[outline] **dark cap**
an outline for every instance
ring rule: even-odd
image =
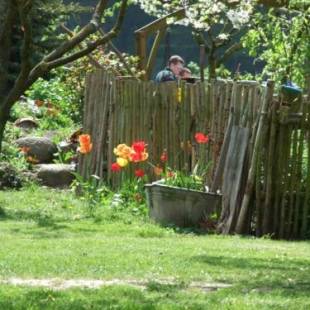
[[[185,64],[185,62],[182,57],[181,57],[178,55],[174,55],[170,57],[168,61],[168,65],[172,64],[171,63],[175,64],[179,62],[182,62],[180,63]]]

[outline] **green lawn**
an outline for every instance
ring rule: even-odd
[[[25,286],[0,285],[0,309],[207,309],[310,309],[310,242],[289,242],[231,236],[198,235],[161,227],[152,223],[147,219],[125,210],[114,210],[106,206],[101,208],[93,218],[88,218],[82,201],[75,199],[70,192],[64,192],[30,187],[18,192],[6,191],[0,193],[0,281],[11,278],[36,279],[54,278],[65,279],[134,279],[147,281],[148,285],[144,290],[127,285],[118,285],[93,289],[71,289],[59,291],[39,287],[33,288]],[[231,287],[209,292],[187,287],[192,281],[230,283]],[[170,279],[174,284],[161,284],[156,282],[165,279]]]

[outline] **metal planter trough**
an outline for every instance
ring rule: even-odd
[[[160,181],[145,185],[146,194],[150,217],[154,219],[157,222],[164,225],[171,224],[181,227],[195,227],[215,213],[219,216],[221,204],[221,195],[219,194],[188,189],[170,186],[163,184]]]

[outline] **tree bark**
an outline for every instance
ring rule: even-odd
[[[10,112],[10,110],[6,108],[2,105],[4,103],[0,101],[0,135],[0,155],[2,151],[2,143],[4,135],[5,127],[7,122],[9,118]]]

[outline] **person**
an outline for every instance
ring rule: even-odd
[[[176,81],[180,78],[180,73],[183,68],[185,63],[183,59],[178,55],[174,55],[169,58],[167,67],[156,75],[155,81],[159,83],[161,82]]]
[[[187,83],[195,83],[197,80],[197,78],[193,77],[192,74],[191,70],[189,68],[185,67],[181,70],[180,75],[181,80],[185,81]]]
[[[185,67],[181,70],[180,75],[181,79],[187,79],[192,77],[192,74],[190,69],[186,67]]]

